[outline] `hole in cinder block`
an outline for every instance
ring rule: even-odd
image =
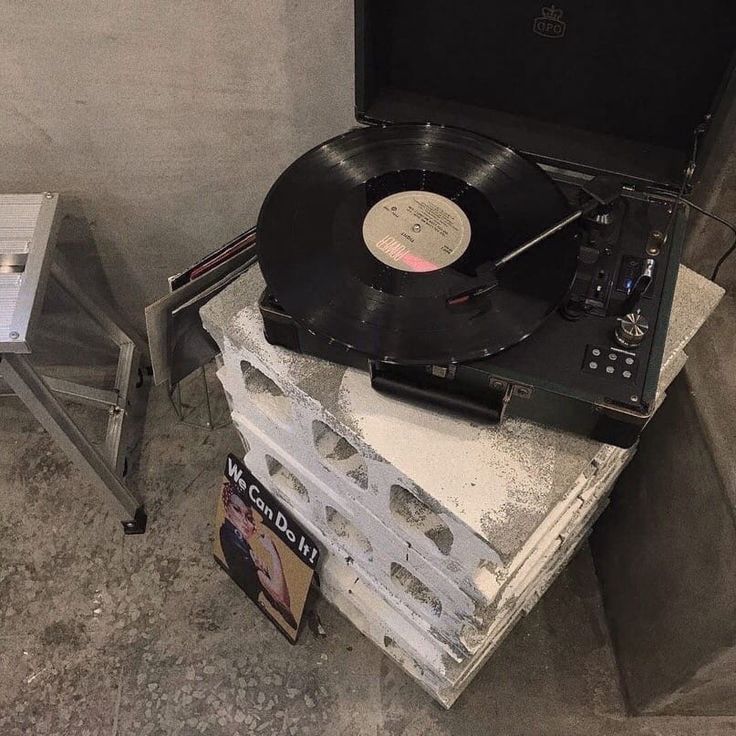
[[[312,425],[313,440],[318,453],[327,465],[347,476],[357,485],[364,490],[368,488],[368,476],[367,467],[362,457],[356,448],[346,439],[337,433],[324,423],[318,420],[313,420]]]
[[[328,505],[325,508],[325,516],[328,525],[338,538],[345,541],[346,546],[356,549],[364,556],[371,560],[373,549],[371,544],[367,537],[350,521],[334,508]]]
[[[392,513],[409,528],[422,534],[432,541],[440,552],[445,555],[449,555],[454,541],[453,534],[447,525],[438,514],[431,510],[428,506],[409,491],[400,485],[392,485],[390,491],[390,498],[389,507]]]
[[[278,461],[267,453],[265,456],[268,473],[276,485],[285,495],[294,497],[304,501],[309,502],[309,496],[305,485],[291,472]]]
[[[395,584],[419,603],[426,607],[431,613],[438,617],[442,614],[442,604],[439,598],[433,593],[429,587],[415,576],[408,570],[398,563],[392,561],[390,575]]]
[[[274,381],[247,361],[242,360],[240,364],[245,388],[249,392],[251,400],[265,415],[282,424],[290,423],[292,416],[290,402],[283,392]]]

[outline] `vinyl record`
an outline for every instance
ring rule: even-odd
[[[573,234],[567,230],[534,247],[494,273],[492,263],[567,215],[569,207],[559,188],[538,166],[495,141],[464,130],[428,125],[394,125],[359,129],[333,139],[309,151],[289,167],[274,184],[263,205],[258,222],[258,255],[265,281],[281,305],[305,330],[381,361],[406,364],[446,364],[489,356],[528,337],[562,301],[574,276],[578,246]],[[459,304],[453,297],[486,284],[496,284],[486,293]]]

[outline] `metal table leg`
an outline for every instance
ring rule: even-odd
[[[113,495],[132,518],[122,522],[125,534],[136,534],[145,532],[147,518],[142,504],[133,496],[103,457],[87,439],[32,366],[26,355],[5,353],[0,362],[0,371],[11,388],[65,452],[88,476],[92,481],[105,488]]]

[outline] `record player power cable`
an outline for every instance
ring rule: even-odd
[[[703,215],[721,224],[731,230],[734,236],[734,240],[730,246],[717,261],[711,276],[711,281],[716,281],[721,267],[725,262],[736,250],[736,224],[732,223],[717,215],[682,197],[681,201]]]
[[[736,250],[736,225],[694,203],[683,196],[690,185],[696,169],[700,140],[706,132],[710,122],[710,115],[694,130],[692,153],[689,164],[685,171],[682,187],[676,199],[674,209],[677,210],[677,203],[681,202],[692,208],[703,215],[721,224],[731,230],[734,235],[734,240],[718,260],[711,275],[711,280],[716,281],[721,267],[725,262]],[[671,224],[675,221],[673,216]]]

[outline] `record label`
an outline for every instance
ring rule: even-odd
[[[448,198],[432,192],[422,191],[406,191],[387,196],[372,207],[363,221],[363,239],[370,252],[381,262],[395,269],[408,272],[431,272],[447,267],[462,256],[471,241],[471,226],[468,217],[460,207]]]

